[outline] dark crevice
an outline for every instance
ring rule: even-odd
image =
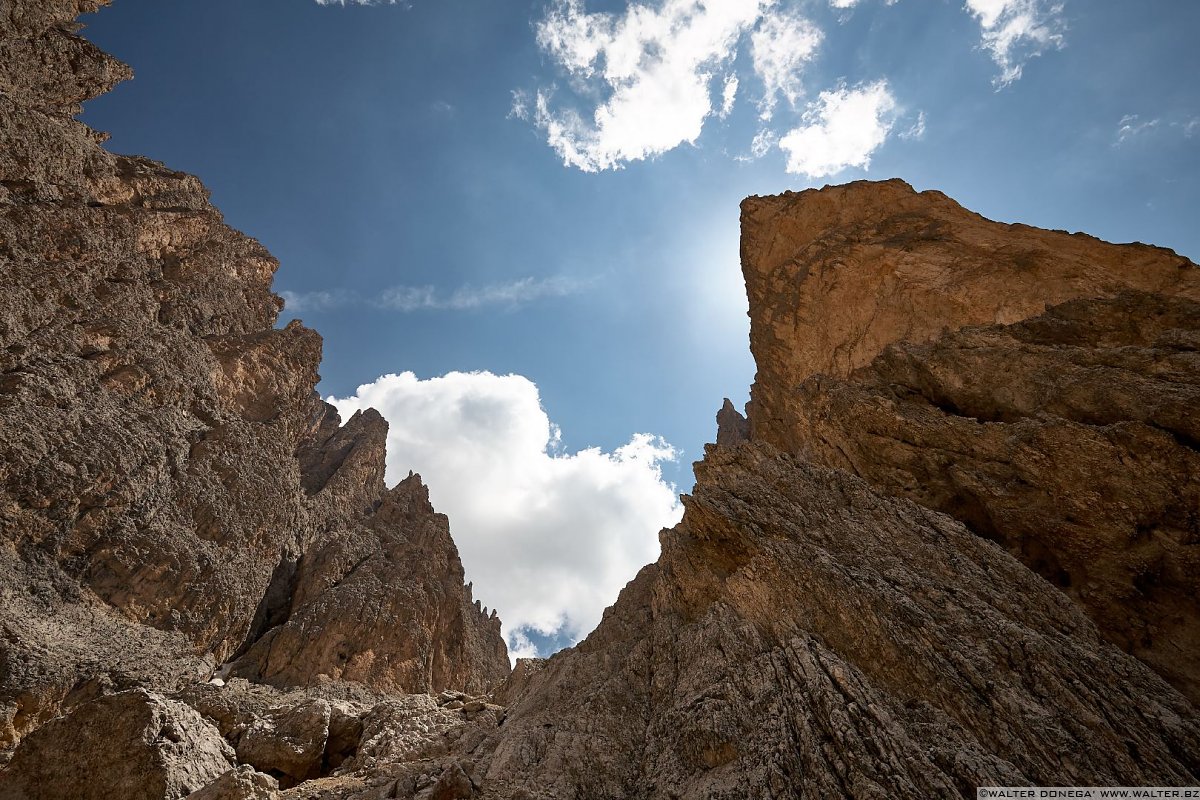
[[[246,638],[230,659],[235,660],[243,655],[268,631],[285,623],[290,616],[291,606],[302,556],[293,554],[286,549],[281,554],[280,560],[273,571],[269,584],[256,610]]]

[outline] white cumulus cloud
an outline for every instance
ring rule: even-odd
[[[772,14],[764,18],[759,26],[751,35],[750,53],[755,72],[763,83],[764,93],[760,106],[760,118],[767,121],[772,117],[779,96],[794,106],[803,93],[801,79],[802,67],[815,56],[823,38],[820,30],[808,20],[795,14]]]
[[[802,125],[790,131],[779,140],[779,146],[787,155],[787,171],[813,178],[830,176],[848,167],[868,168],[872,154],[884,143],[895,122],[896,102],[886,82],[881,81],[852,88],[841,87],[821,93],[805,112]]]
[[[1048,49],[1062,47],[1064,43],[1065,22],[1063,18],[1064,4],[1051,0],[966,0],[965,9],[976,17],[982,29],[982,46],[989,52],[1001,71],[994,81],[997,87],[1002,87],[1020,78],[1024,62]]]
[[[511,652],[530,655],[529,630],[577,640],[594,628],[623,585],[658,555],[657,531],[675,524],[682,514],[674,486],[663,481],[659,464],[676,457],[675,451],[659,437],[639,433],[611,453],[594,448],[562,453],[558,431],[541,406],[537,386],[522,376],[456,372],[424,381],[409,372],[387,375],[358,388],[354,397],[328,399],[346,419],[359,408],[375,407],[389,422],[387,465],[389,486],[413,469],[422,475],[436,508],[447,515],[476,597],[499,611]]]
[[[631,4],[621,14],[586,12],[581,0],[557,0],[537,26],[537,43],[568,75],[573,93],[593,109],[586,115],[571,107],[555,107],[553,88],[537,91],[533,119],[566,164],[588,172],[616,168],[628,162],[649,158],[698,139],[706,119],[714,113],[714,73],[736,56],[739,40],[774,0],[664,0],[657,6]]]

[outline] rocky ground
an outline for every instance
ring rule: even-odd
[[[1193,785],[1200,783],[1200,626],[1196,596],[1199,555],[1200,267],[1167,250],[989,222],[935,192],[918,193],[902,182],[860,183],[744,202],[742,255],[758,370],[747,420],[726,401],[680,525],[662,533],[662,556],[628,585],[587,640],[544,661],[521,661],[510,671],[498,619],[470,596],[446,518],[433,510],[418,475],[389,488],[382,482],[386,422],[371,410],[344,422],[315,396],[321,339],[298,322],[275,328],[280,302],[269,290],[276,263],[255,241],[225,226],[198,180],[144,159],[114,155],[74,116],[82,102],[128,76],[128,70],[78,36],[73,20],[103,0],[11,0],[0,16],[0,548],[0,800],[15,798],[437,798],[957,798],[984,784]]]

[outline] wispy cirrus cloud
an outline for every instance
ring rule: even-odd
[[[861,0],[829,0],[830,6],[839,9],[849,9],[857,5]],[[899,0],[884,0],[887,5],[894,5]]]
[[[358,299],[356,294],[340,289],[333,290],[319,290],[307,292],[297,292],[286,290],[282,290],[277,293],[285,300],[285,308],[291,312],[322,312],[332,310],[356,303]]]
[[[526,277],[512,282],[482,285],[464,285],[446,294],[431,286],[397,286],[389,288],[369,302],[376,307],[405,312],[424,310],[443,310],[462,311],[488,307],[516,308],[544,298],[563,297],[580,293],[592,282],[561,276],[542,278]]]
[[[560,276],[527,277],[507,282],[478,285],[466,284],[449,291],[430,285],[397,285],[386,288],[371,297],[341,289],[304,292],[279,291],[287,310],[294,313],[311,312],[324,312],[351,306],[362,306],[407,313],[422,311],[467,311],[491,307],[507,310],[514,310],[543,299],[569,296],[581,293],[594,284],[594,280]]]
[[[1121,144],[1138,137],[1158,127],[1162,122],[1161,118],[1143,119],[1137,114],[1123,116],[1118,125],[1115,140],[1115,144]]]
[[[780,96],[794,106],[803,94],[802,69],[815,56],[823,38],[821,31],[810,21],[796,13],[767,15],[750,37],[750,55],[755,72],[763,84],[764,91],[760,106],[760,119],[770,120]]]
[[[347,6],[360,5],[364,6],[379,5],[398,5],[407,8],[411,7],[409,0],[314,0],[318,5],[329,6]]]
[[[1001,88],[1020,78],[1026,61],[1052,48],[1061,48],[1065,41],[1064,3],[1049,0],[966,0],[965,7],[979,22],[982,32],[981,46],[989,52],[1001,71],[992,82],[997,88]]]
[[[1149,118],[1144,118],[1138,114],[1127,114],[1120,119],[1114,137],[1113,144],[1117,146],[1126,144],[1155,135],[1171,135],[1190,139],[1200,133],[1200,117],[1173,113],[1167,113]]]

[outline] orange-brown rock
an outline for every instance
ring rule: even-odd
[[[472,600],[470,588],[464,589],[462,568],[445,516],[434,512],[419,476],[412,475],[385,493],[377,509],[359,527],[340,530],[313,546],[298,566],[288,620],[266,632],[232,667],[232,674],[281,685],[303,685],[322,675],[329,679],[352,681],[391,691],[455,687],[481,694],[508,675],[507,651],[500,635],[500,621],[494,611],[489,617]]]
[[[745,201],[743,263],[750,295],[751,339],[759,366],[750,411],[752,434],[811,460],[860,475],[878,487],[957,517],[981,535],[994,539],[1081,604],[1109,640],[1143,659],[1194,700],[1200,698],[1200,422],[1200,267],[1170,251],[987,221],[936,192],[917,193],[901,182],[889,180]]]
[[[869,363],[889,344],[901,341],[918,344],[967,325],[1011,323],[1041,314],[1048,307],[1076,298],[1106,297],[1130,289],[1200,300],[1200,277],[1194,264],[1170,250],[1139,244],[1115,246],[1089,236],[993,222],[969,211],[938,191],[917,192],[901,180],[863,182],[743,200],[741,255],[752,323],[751,346],[758,369],[752,395],[750,420],[754,438],[787,447],[789,425],[795,422],[789,398],[793,389],[814,373],[842,377]]]

